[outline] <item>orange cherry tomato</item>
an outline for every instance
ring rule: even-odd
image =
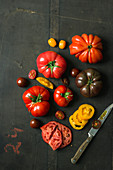
[[[59,47],[60,49],[64,49],[66,45],[66,41],[62,40],[59,42]]]

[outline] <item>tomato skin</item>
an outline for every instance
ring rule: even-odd
[[[54,92],[54,100],[57,104],[58,105],[62,107],[64,107],[68,105],[69,103],[73,98],[73,94],[71,90],[65,86],[63,85],[61,85],[57,87]]]
[[[25,87],[29,84],[28,83],[27,79],[23,78],[24,77],[19,77],[17,80],[17,85],[20,87]]]
[[[33,128],[39,128],[41,123],[40,122],[38,119],[33,118],[30,122],[30,127]]]
[[[60,55],[53,51],[47,51],[43,53],[42,53],[38,56],[36,61],[38,69],[39,72],[43,74],[46,78],[60,78],[65,71],[67,66],[65,59]]]
[[[27,106],[29,113],[30,111],[32,115],[36,117],[38,117],[46,115],[48,113],[50,106],[49,102],[48,102],[50,95],[48,90],[43,87],[39,86],[34,86],[25,91],[22,97],[25,104],[26,104],[26,108]]]
[[[50,104],[46,101],[41,101],[43,102],[39,102],[35,104],[34,105],[31,109],[31,113],[34,117],[38,117],[45,116],[48,112],[50,108]]]
[[[79,71],[77,68],[72,68],[71,72],[70,72],[72,77],[76,77],[78,75]]]
[[[85,62],[85,64],[88,60],[89,63],[96,63],[100,61],[101,59],[102,61],[103,56],[101,50],[102,52],[103,47],[102,46],[101,39],[97,36],[95,35],[94,37],[92,34],[88,35],[86,34],[82,34],[82,36],[76,35],[73,37],[72,38],[72,44],[69,46],[70,50],[70,54],[73,55],[75,54],[75,57],[80,58],[78,59],[82,61],[80,62]]]

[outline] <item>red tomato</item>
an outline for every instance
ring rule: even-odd
[[[28,75],[29,79],[35,79],[36,77],[36,71],[35,70],[31,70]]]
[[[65,71],[66,69],[67,64],[66,63],[65,59],[60,55],[55,52],[51,51],[47,51],[43,53],[42,53],[38,56],[36,61],[37,63],[38,71],[43,74],[46,78],[60,78]]]
[[[30,88],[24,92],[23,96],[23,100],[26,105],[26,108],[27,106],[29,113],[30,111],[32,115],[36,117],[38,117],[46,115],[49,110],[50,106],[49,102],[48,102],[50,95],[48,90],[43,87],[39,86],[34,86]]]
[[[55,150],[59,148],[61,146],[62,142],[62,136],[61,132],[57,127],[53,134],[50,140],[49,139],[49,144],[53,150]]]
[[[54,100],[59,106],[64,107],[68,105],[69,103],[73,98],[73,94],[71,90],[65,86],[63,85],[61,85],[57,87],[54,92]]]
[[[65,118],[65,115],[62,111],[58,110],[55,114],[55,116],[56,118],[61,120]]]
[[[69,46],[70,50],[70,54],[73,55],[75,54],[75,57],[79,58],[79,60],[83,61],[81,62],[85,62],[89,61],[89,63],[96,63],[100,61],[101,59],[102,61],[103,56],[101,50],[103,49],[102,45],[101,40],[98,36],[95,35],[94,37],[91,33],[89,36],[86,34],[82,34],[82,36],[76,35],[73,37],[72,38],[72,44]]]

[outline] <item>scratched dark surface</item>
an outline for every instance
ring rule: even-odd
[[[71,164],[70,160],[80,145],[87,137],[87,133],[90,128],[92,120],[98,117],[107,106],[113,102],[113,24],[113,0],[97,0],[93,1],[89,0],[41,0],[0,0],[0,170],[69,170],[67,169],[75,170],[112,170],[112,118],[113,110],[109,117],[99,132],[90,144],[76,165]],[[27,78],[28,73],[32,68],[37,70],[36,63],[37,54],[49,50],[53,50],[61,54],[66,60],[68,64],[68,68],[65,75],[67,75],[70,81],[69,87],[74,91],[74,101],[66,108],[61,108],[66,114],[66,120],[59,121],[70,128],[73,133],[73,140],[70,146],[58,151],[54,151],[45,143],[43,141],[41,137],[41,131],[38,129],[31,129],[29,123],[32,117],[25,107],[22,98],[23,92],[28,88],[34,85],[40,85],[34,80],[30,81],[29,87],[25,88],[19,88],[16,84],[16,79],[21,76]],[[86,63],[82,63],[73,56],[70,56],[68,46],[71,42],[71,37],[76,34],[80,35],[83,33],[91,33],[96,34],[102,38],[104,48],[103,52],[104,58],[102,62],[93,65]],[[104,86],[102,91],[99,96],[91,99],[81,96],[79,91],[76,87],[74,82],[75,80],[70,76],[69,72],[72,67],[76,67],[81,70],[91,67],[96,68],[101,72],[103,76]],[[91,103],[96,109],[95,116],[91,119],[84,129],[80,131],[73,130],[68,121],[68,117],[83,103]],[[64,38],[67,42],[67,48],[61,51],[58,47],[54,48],[50,48],[47,43],[47,41],[51,36],[59,40]],[[54,103],[52,98],[53,90],[50,90],[51,94],[50,103],[51,101],[51,109],[47,116],[38,118],[43,122],[43,124],[56,119],[54,115],[55,111],[60,108]],[[61,80],[56,80],[52,79],[51,81],[57,86],[61,84]],[[16,131],[17,135],[16,137],[15,134],[14,127],[20,130]],[[8,147],[10,144],[14,147]],[[41,76],[43,75],[39,74],[37,75]],[[6,146],[7,146],[7,150],[5,150]]]

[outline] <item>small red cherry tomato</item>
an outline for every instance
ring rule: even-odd
[[[55,114],[55,116],[56,118],[61,120],[65,118],[65,115],[62,111],[58,110]]]
[[[99,120],[95,120],[92,122],[92,126],[95,130],[96,129],[100,128],[101,124],[101,121]]]
[[[36,70],[31,70],[28,75],[29,79],[35,79],[36,77]]]

